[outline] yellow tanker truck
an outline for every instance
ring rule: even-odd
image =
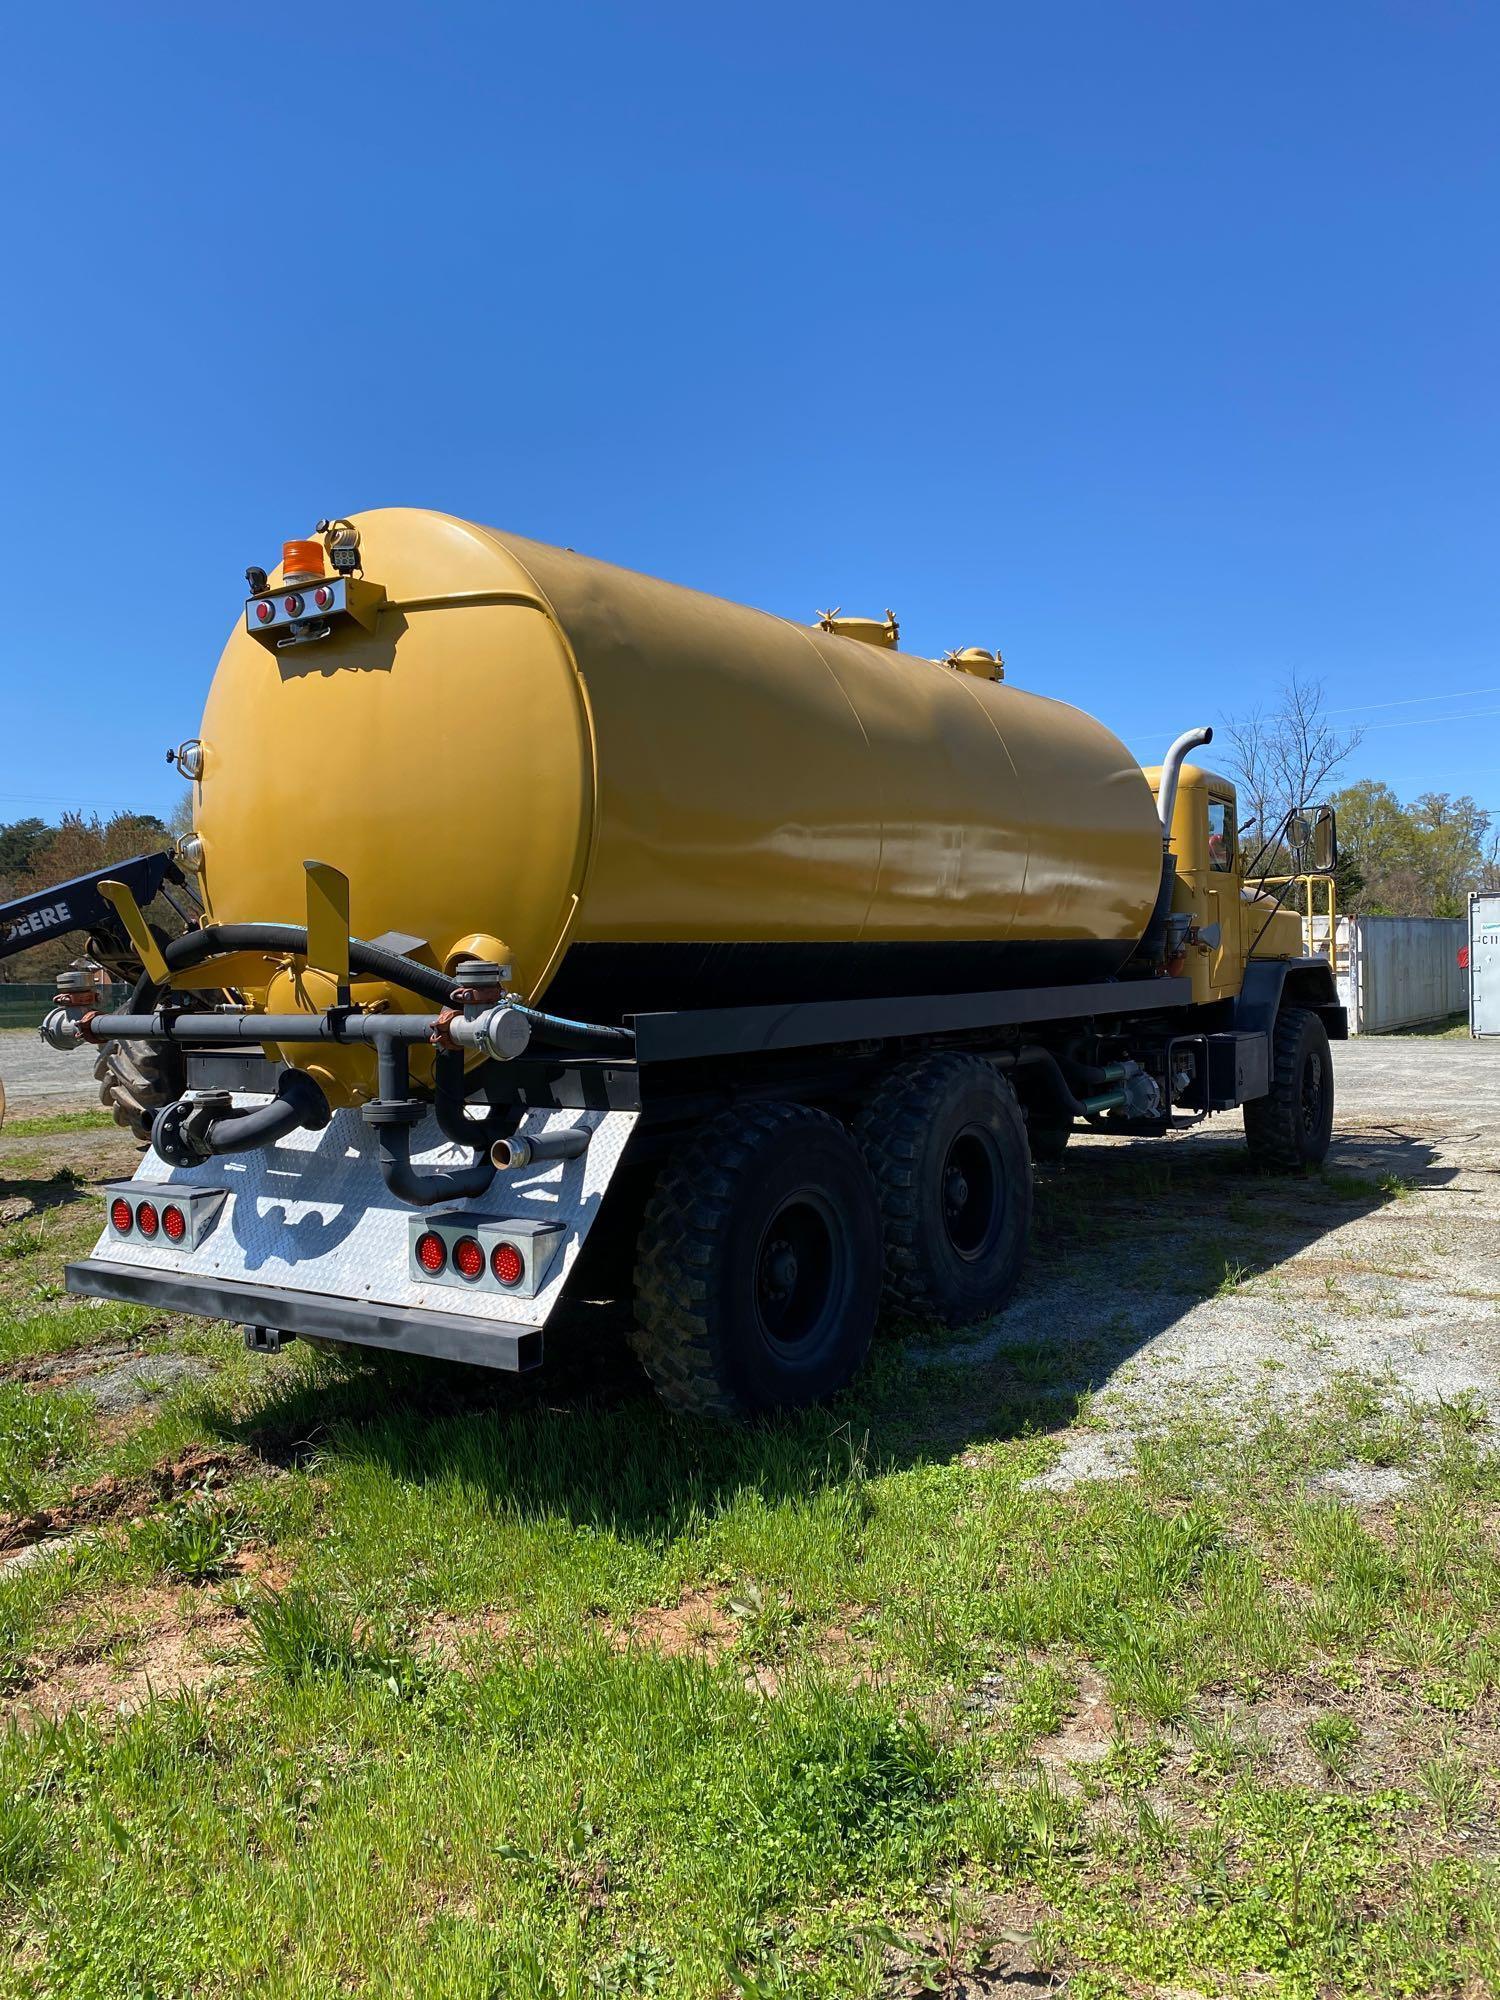
[[[1212,732],[1188,731],[1151,772],[1081,710],[1016,688],[981,648],[930,661],[899,651],[895,622],[826,615],[810,628],[438,513],[395,508],[322,524],[252,588],[178,768],[194,787],[195,829],[179,852],[203,902],[202,921],[163,948],[118,892],[143,970],[121,1012],[75,991],[47,1019],[49,1041],[102,1046],[130,1079],[166,1078],[141,1170],[113,1188],[95,1253],[67,1271],[71,1291],[233,1318],[265,1349],[294,1335],[522,1370],[540,1363],[544,1323],[567,1288],[632,1287],[638,1351],[662,1395],[681,1407],[740,1414],[828,1397],[860,1367],[883,1302],[955,1325],[996,1312],[1016,1285],[1031,1213],[1033,1160],[1057,1158],[1078,1121],[1152,1135],[1240,1106],[1252,1154],[1288,1171],[1323,1159],[1333,1116],[1329,1042],[1346,1028],[1328,961],[1302,955],[1301,923],[1249,876],[1229,783],[1186,759]],[[1302,866],[1332,867],[1332,825],[1292,825]]]

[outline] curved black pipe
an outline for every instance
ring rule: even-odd
[[[520,1104],[495,1106],[485,1115],[477,1119],[465,1116],[464,1064],[461,1052],[443,1051],[437,1055],[434,1066],[434,1110],[437,1122],[444,1135],[458,1145],[476,1147],[486,1154],[494,1142],[511,1137],[525,1115]]]
[[[418,1169],[410,1158],[412,1128],[425,1116],[425,1105],[409,1097],[408,1051],[405,1044],[383,1039],[377,1046],[378,1074],[378,1098],[362,1107],[363,1120],[375,1131],[381,1175],[390,1192],[409,1205],[421,1207],[484,1193],[493,1181],[496,1169],[485,1151],[468,1167],[452,1169]]]
[[[331,1110],[324,1093],[312,1079],[299,1071],[287,1068],[278,1079],[275,1097],[265,1105],[235,1110],[228,1107],[227,1092],[220,1097],[220,1109],[209,1100],[180,1099],[161,1108],[152,1124],[152,1144],[159,1156],[174,1166],[190,1167],[214,1156],[266,1147],[297,1128],[320,1130],[330,1122]],[[217,1115],[206,1115],[212,1106]]]
[[[497,1171],[485,1154],[467,1169],[418,1169],[410,1160],[411,1124],[391,1122],[376,1125],[378,1156],[383,1179],[391,1194],[410,1205],[422,1207],[485,1193]]]

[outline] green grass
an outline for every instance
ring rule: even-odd
[[[112,1114],[101,1109],[7,1117],[3,1130],[4,1139],[51,1137],[75,1132],[117,1130]]]
[[[607,1332],[577,1328],[545,1382],[519,1388],[463,1371],[335,1358],[295,1346],[275,1361],[247,1355],[228,1330],[53,1296],[57,1265],[98,1229],[98,1208],[61,1186],[40,1240],[0,1265],[0,1482],[28,1508],[107,1488],[117,1496],[61,1554],[0,1574],[0,1694],[27,1720],[0,1740],[0,1994],[106,2000],[125,1995],[798,1996],[949,1992],[1017,1966],[1066,1980],[1073,2000],[1174,1991],[1278,1996],[1479,1994],[1500,1982],[1500,1904],[1488,1842],[1498,1803],[1492,1727],[1500,1681],[1500,1483],[1478,1399],[1402,1404],[1378,1380],[1338,1378],[1313,1406],[1230,1419],[1207,1403],[1142,1440],[1134,1476],[1054,1493],[1031,1483],[1056,1460],[1059,1429],[1090,1421],[1089,1388],[1035,1340],[976,1351],[961,1337],[914,1369],[894,1332],[841,1406],[748,1429],[671,1418],[647,1395]],[[103,1420],[76,1373],[92,1353],[192,1352],[214,1373]],[[1375,1518],[1313,1492],[1310,1479],[1348,1464],[1400,1465],[1411,1486]],[[1040,1255],[1066,1258],[1088,1203],[1066,1187],[1048,1198]],[[1265,1265],[1216,1252],[1192,1286],[1234,1292]],[[1251,1230],[1285,1197],[1235,1183]],[[1329,1206],[1391,1191],[1312,1187]],[[198,1464],[185,1493],[160,1468]],[[1105,1313],[1100,1354],[1126,1336]]]

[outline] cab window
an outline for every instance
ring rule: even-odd
[[[1210,869],[1219,872],[1228,872],[1233,868],[1235,840],[1235,812],[1231,802],[1211,798],[1208,802],[1208,852]]]

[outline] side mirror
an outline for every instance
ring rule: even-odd
[[[1337,868],[1338,850],[1335,810],[1329,806],[1317,808],[1312,827],[1312,860],[1311,871],[1320,875],[1332,875]]]
[[[1312,842],[1313,832],[1312,824],[1303,813],[1293,813],[1287,818],[1287,842],[1300,864]]]

